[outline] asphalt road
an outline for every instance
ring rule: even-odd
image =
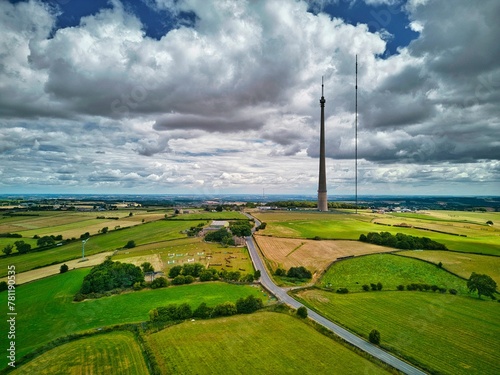
[[[424,375],[426,373],[418,369],[355,335],[313,311],[308,308],[308,317],[332,331],[346,341],[395,368],[406,374]],[[252,235],[245,238],[250,255],[256,270],[260,270],[261,274],[260,283],[278,299],[296,309],[304,305],[287,294],[285,290],[277,286],[270,277],[256,247]],[[261,225],[257,220],[255,225]]]

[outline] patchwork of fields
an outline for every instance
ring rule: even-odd
[[[327,317],[364,337],[374,328],[381,332],[383,347],[428,370],[448,374],[475,373],[479,374],[500,373],[500,326],[498,320],[500,304],[468,294],[465,280],[472,272],[489,274],[500,285],[500,214],[446,211],[380,214],[369,212],[357,214],[345,209],[344,213],[292,212],[257,212],[256,217],[268,225],[255,236],[270,268],[304,266],[315,273],[316,288],[299,291],[298,296],[311,307]],[[322,335],[300,321],[283,314],[259,313],[252,315],[202,321],[189,321],[150,335],[147,339],[164,373],[205,373],[208,368],[214,373],[236,373],[245,368],[272,370],[276,373],[381,373],[382,369]],[[173,211],[120,210],[101,213],[105,219],[96,219],[96,212],[37,212],[35,216],[0,217],[0,233],[19,233],[24,241],[36,246],[34,235],[63,234],[64,239],[87,232],[93,234],[85,247],[85,256],[114,252],[113,260],[138,264],[148,260],[159,270],[166,272],[175,265],[196,262],[219,269],[252,273],[253,267],[246,248],[227,248],[187,236],[184,231],[201,223],[207,224],[213,219],[246,219],[241,213],[194,210],[174,216]],[[83,268],[18,286],[16,292],[18,358],[59,337],[120,324],[147,321],[149,310],[162,305],[187,302],[194,308],[204,301],[210,306],[252,295],[267,300],[267,294],[256,287],[213,282],[134,292],[78,303],[71,302],[89,269]],[[115,368],[120,373],[144,373],[145,363],[133,334],[118,331],[80,339],[50,350],[18,370],[31,372],[34,367],[41,373],[94,373],[96,366],[83,358],[93,358],[100,368]],[[30,270],[44,274],[44,266],[81,258],[82,242],[78,239],[52,249],[20,255],[0,256],[0,277],[7,275],[7,265],[15,265],[17,274]],[[356,241],[360,234],[382,231],[426,237],[445,244],[452,251],[403,251]],[[397,286],[412,283],[428,284],[458,291],[456,296],[448,293],[396,291]],[[383,291],[363,292],[362,284],[383,283]],[[19,238],[0,238],[0,248],[15,242]],[[122,248],[131,239],[138,245],[130,250]],[[7,335],[0,335],[0,347],[7,347]],[[348,288],[347,295],[333,293],[338,288]],[[0,324],[1,332],[8,332],[6,320]],[[7,360],[4,355],[0,360],[0,368],[5,368]],[[7,307],[5,302],[0,308],[5,317]],[[109,233],[99,233],[107,225]],[[0,298],[6,300],[6,292],[1,292]]]

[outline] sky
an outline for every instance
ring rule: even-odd
[[[284,0],[52,0],[4,1],[0,3],[0,194],[51,193],[88,194],[316,194],[318,186],[321,81],[324,85],[325,106],[327,187],[329,195],[354,195],[356,170],[355,109],[356,55],[358,63],[357,174],[359,195],[500,195],[500,22],[499,0],[318,0],[306,1]]]

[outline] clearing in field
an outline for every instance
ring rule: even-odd
[[[80,339],[52,349],[12,372],[13,375],[28,374],[50,375],[57,374],[121,374],[126,375],[147,374],[148,370],[139,346],[131,332],[118,331]]]
[[[436,266],[420,260],[389,254],[377,254],[348,259],[337,262],[330,267],[319,282],[319,286],[333,289],[346,288],[351,292],[361,292],[363,285],[377,284],[379,281],[383,286],[383,290],[397,290],[398,285],[407,285],[413,283],[433,285],[447,289],[455,289],[460,294],[467,294],[466,281]]]
[[[478,300],[470,297],[422,292],[409,292],[405,291],[358,293],[340,295],[336,293],[315,289],[302,291],[297,294],[307,305],[315,309],[329,319],[337,322],[358,334],[366,338],[372,329],[377,329],[381,335],[381,345],[388,350],[399,353],[404,357],[433,373],[456,375],[464,374],[500,374],[500,323],[498,319],[500,312],[500,304],[495,301]]]
[[[486,274],[494,279],[498,286],[500,287],[500,257],[474,254],[468,254],[445,251],[403,251],[396,254],[421,259],[437,264],[442,263],[443,268],[463,278],[468,279],[473,272],[480,274]]]
[[[313,281],[322,274],[330,264],[339,258],[369,254],[395,251],[395,249],[365,243],[357,241],[327,240],[317,241],[313,240],[269,237],[256,235],[255,238],[259,247],[264,255],[271,263],[273,270],[279,267],[285,269],[292,267],[303,266],[314,272]]]
[[[344,374],[348,373],[359,374],[373,374],[386,373],[383,369],[356,354],[342,345],[324,336],[299,320],[288,315],[268,312],[259,312],[254,314],[215,319],[186,322],[168,328],[149,336],[148,340],[163,373],[168,374],[241,374],[245,373],[266,374]]]

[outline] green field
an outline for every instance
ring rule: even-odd
[[[81,339],[56,347],[10,373],[14,375],[29,374],[50,375],[61,374],[121,374],[125,375],[148,374],[148,370],[140,349],[132,333],[128,332],[117,331]]]
[[[500,374],[500,323],[498,319],[500,315],[500,304],[495,301],[478,300],[474,298],[424,292],[385,292],[355,293],[343,295],[319,290],[309,290],[298,293],[304,302],[330,319],[339,323],[366,338],[372,329],[377,329],[381,334],[381,344],[386,348],[424,366],[436,373],[451,374]]]
[[[248,220],[248,218],[240,212],[234,211],[210,212],[202,210],[189,210],[189,213],[182,213],[175,216],[170,217],[169,220]]]
[[[64,274],[58,275],[20,286],[16,290],[17,331],[16,340],[18,351],[18,357],[25,355],[41,345],[62,336],[81,331],[110,325],[145,321],[149,319],[148,312],[153,308],[173,303],[180,303],[187,302],[195,309],[202,301],[211,306],[228,301],[235,301],[241,297],[245,297],[251,294],[268,301],[260,288],[250,286],[229,284],[218,282],[203,283],[134,292],[77,303],[72,301],[74,295],[81,286],[83,278],[89,271],[88,269],[77,269]],[[7,347],[7,335],[0,335],[0,347]],[[3,318],[0,328],[0,332],[7,332],[7,321]],[[0,314],[6,316],[7,303],[1,303]],[[5,367],[7,362],[6,356],[1,356],[0,361],[0,368]],[[6,301],[7,293],[3,291],[0,295],[1,301]]]
[[[448,289],[452,288],[457,290],[461,294],[467,294],[466,281],[446,271],[426,262],[420,260],[389,254],[377,254],[375,255],[362,256],[348,259],[334,263],[320,280],[318,284],[322,287],[328,287],[335,290],[341,287],[346,288],[351,292],[362,292],[362,285],[381,282],[383,285],[383,290],[395,290],[399,284],[406,285],[412,283],[420,283],[439,286]]]
[[[445,251],[403,251],[396,253],[400,255],[425,260],[437,264],[441,262],[443,266],[443,268],[468,280],[473,271],[479,274],[486,274],[493,278],[499,287],[500,289],[500,257],[474,254],[467,254]]]
[[[299,320],[284,314],[262,312],[249,315],[242,315],[218,319],[183,323],[150,335],[148,339],[163,373],[168,374],[331,374],[373,374],[386,373],[383,369],[356,354],[340,344],[324,336]]]
[[[381,215],[364,212],[358,214],[346,213],[324,213],[302,211],[298,212],[277,212],[255,213],[256,218],[267,223],[266,229],[261,231],[261,234],[279,237],[298,238],[311,238],[318,237],[326,239],[352,239],[357,240],[362,233],[387,231],[393,234],[400,233],[420,237],[427,237],[444,244],[451,250],[494,255],[500,255],[500,229],[482,224],[471,223],[466,225],[462,220],[458,226],[459,213],[455,213],[450,222],[444,222],[447,218],[438,214],[426,216],[426,220],[415,219],[410,216],[401,217],[390,214]],[[413,228],[395,227],[391,225],[403,223],[458,234],[464,234],[468,237],[462,237],[454,235]],[[485,223],[492,213],[483,213],[484,217],[475,218]],[[391,226],[375,224],[377,222],[390,224]],[[500,219],[500,214],[495,216]]]

